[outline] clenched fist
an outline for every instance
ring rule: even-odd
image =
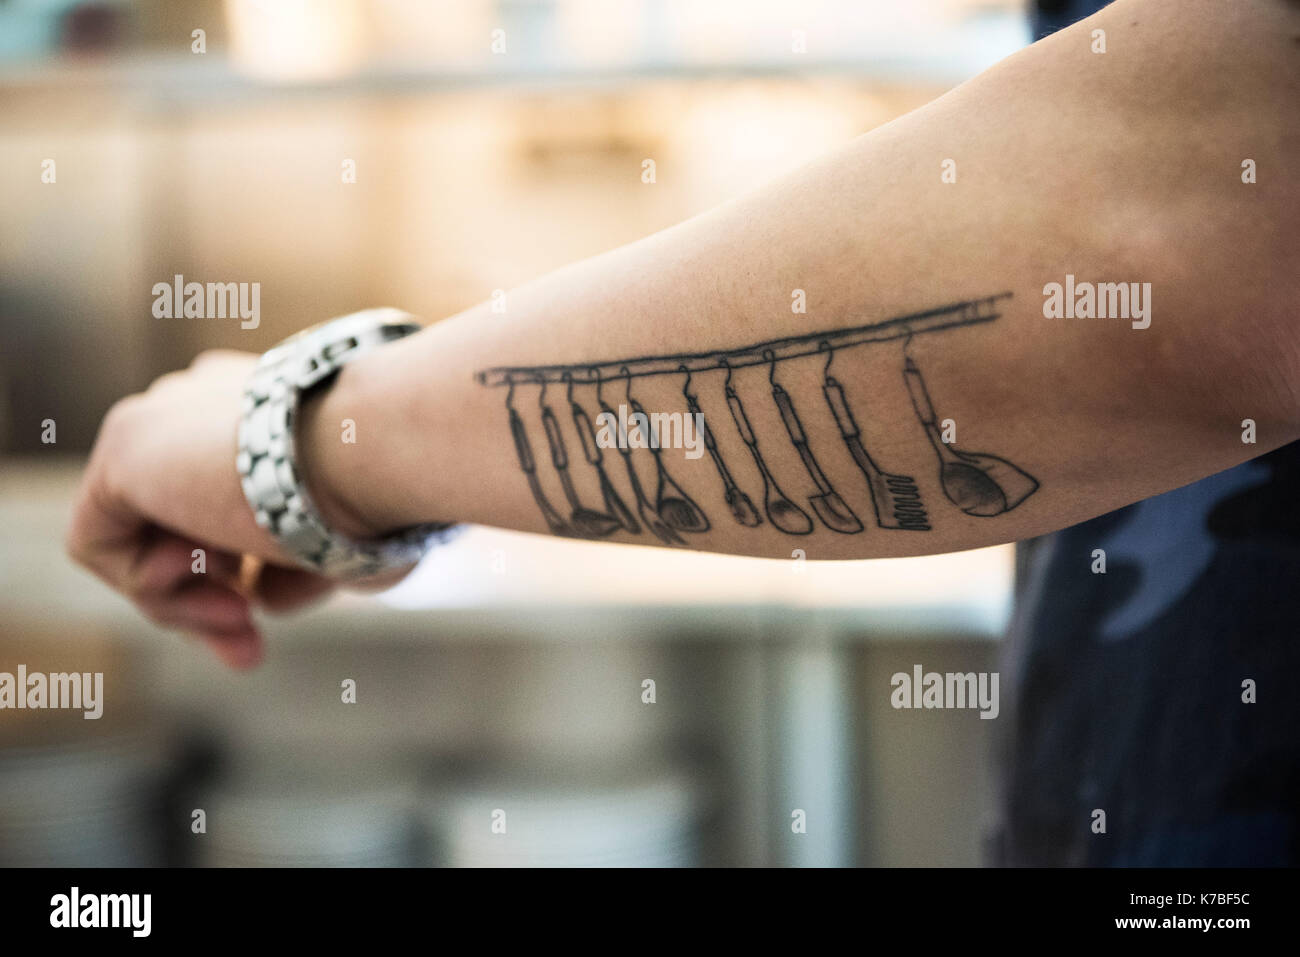
[[[293,565],[269,534],[257,525],[243,494],[235,464],[242,391],[258,357],[241,352],[207,352],[185,370],[164,375],[143,392],[116,403],[103,422],[79,490],[67,542],[69,554],[131,600],[155,623],[196,634],[232,667],[251,667],[262,657],[262,640],[251,615],[254,607],[285,611],[326,595],[333,583]],[[261,561],[260,574],[255,563],[244,564],[245,555]],[[195,550],[204,551],[201,564]]]

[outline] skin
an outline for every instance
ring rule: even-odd
[[[940,416],[957,423],[957,449],[994,452],[1033,473],[1042,487],[1015,510],[988,519],[966,515],[945,504],[933,454],[907,400],[900,342],[837,355],[833,372],[849,392],[872,454],[887,470],[915,475],[933,521],[928,533],[876,529],[865,488],[823,403],[819,358],[782,364],[778,379],[793,397],[825,474],[868,526],[862,534],[787,536],[770,527],[740,528],[722,506],[711,464],[665,449],[665,463],[711,517],[711,531],[686,537],[691,548],[787,559],[797,546],[811,559],[855,559],[937,553],[1009,542],[1050,532],[1202,478],[1300,438],[1300,340],[1295,331],[1300,193],[1288,171],[1300,149],[1294,104],[1300,100],[1300,8],[1278,0],[1120,0],[1096,16],[1035,44],[936,101],[743,199],[510,292],[505,315],[483,304],[348,364],[330,389],[307,400],[298,423],[302,471],[327,520],[346,534],[365,537],[428,520],[465,521],[543,533],[547,530],[518,465],[506,420],[504,391],[476,383],[479,369],[735,348],[768,339],[852,326],[1009,289],[1014,294],[995,323],[915,337],[906,351],[923,371]],[[200,635],[232,666],[253,665],[263,652],[253,608],[288,609],[319,598],[333,587],[291,564],[253,520],[233,469],[241,392],[254,357],[216,352],[112,408],[92,453],[68,538],[69,551],[160,623]],[[1045,319],[1043,287],[1069,273],[1083,281],[1152,283],[1152,326],[1138,331],[1121,319]],[[766,367],[734,374],[765,454],[782,487],[803,505],[813,491],[767,394]],[[736,481],[757,500],[760,480],[726,413],[719,376],[693,381]],[[539,421],[535,385],[516,390],[548,498],[562,504]],[[633,394],[651,411],[681,411],[681,376],[636,379]],[[547,395],[562,422],[582,497],[597,505],[560,386]],[[194,547],[208,549],[207,578],[189,571]],[[245,554],[265,563],[255,581],[238,574]],[[792,289],[807,291],[807,314],[790,311]],[[1257,163],[1258,183],[1241,183],[1241,160]],[[1091,52],[1091,31],[1106,30],[1108,53]],[[357,444],[340,441],[342,420],[356,422]],[[609,540],[656,545],[654,538],[619,532]],[[957,183],[941,182],[941,162],[956,161]],[[1257,444],[1241,441],[1245,418],[1256,421]],[[611,406],[624,400],[622,382],[605,386]],[[653,466],[641,452],[642,481],[650,485]],[[618,454],[608,450],[610,474],[623,474]]]

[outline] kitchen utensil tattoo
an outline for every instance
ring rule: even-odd
[[[809,534],[813,529],[812,520],[791,500],[782,492],[770,472],[758,446],[756,437],[750,425],[739,396],[728,383],[725,387],[726,399],[738,432],[749,450],[763,481],[763,496],[764,506],[769,522],[778,529],[788,534],[799,535]]]
[[[911,476],[887,473],[880,469],[862,444],[860,430],[849,406],[842,386],[829,372],[829,360],[824,374],[823,391],[842,436],[855,462],[866,478],[878,524],[881,528],[888,528],[924,531],[931,529],[915,480]]]
[[[549,502],[536,475],[536,467],[530,443],[522,420],[513,406],[513,385],[507,395],[507,407],[510,427],[521,469],[524,473],[531,492],[552,534],[559,535],[571,535],[571,531],[560,515]]]
[[[694,417],[700,428],[704,445],[712,460],[724,485],[724,499],[737,523],[743,526],[752,527],[761,524],[762,520],[749,497],[739,487],[732,476],[722,457],[698,402],[698,397],[690,391],[691,377],[687,370],[687,380],[683,387],[683,394],[686,400],[688,412]]]
[[[830,530],[852,535],[863,530],[862,523],[832,487],[822,471],[809,447],[801,424],[788,393],[775,380],[775,362],[773,358],[769,379],[772,386],[772,393],[789,437],[820,494],[810,497],[809,501],[817,515]]]
[[[701,353],[647,356],[603,362],[485,369],[476,375],[482,386],[507,388],[507,418],[522,473],[547,526],[553,534],[601,540],[620,530],[638,536],[644,528],[666,544],[685,545],[684,536],[709,531],[709,515],[670,472],[652,417],[632,394],[633,378],[684,373],[681,397],[722,487],[722,499],[738,526],[753,528],[767,522],[787,535],[809,535],[815,528],[813,517],[781,488],[771,467],[771,448],[755,429],[732,375],[734,370],[766,363],[770,392],[784,432],[816,493],[806,496],[812,513],[828,530],[847,535],[865,532],[865,526],[827,476],[813,450],[793,398],[777,379],[777,363],[825,352],[821,392],[848,453],[863,475],[877,526],[885,530],[926,531],[933,527],[915,477],[884,471],[870,455],[844,386],[829,370],[837,351],[855,346],[901,340],[906,345],[914,336],[994,321],[1000,317],[1000,303],[1012,295],[1006,292],[855,327],[767,341],[736,349]],[[1040,487],[1036,478],[1000,456],[958,450],[945,442],[927,387],[914,359],[904,356],[903,376],[915,415],[938,459],[938,484],[948,502],[967,515],[989,518],[1013,510]],[[726,403],[739,440],[749,452],[761,483],[762,515],[727,464],[693,387],[695,373],[724,372],[717,398]],[[514,406],[516,385],[539,384],[540,417],[553,468],[568,507],[567,518],[553,506],[543,490],[526,425]],[[590,495],[599,495],[603,509],[584,504],[559,420],[545,398],[547,383],[564,383],[574,430],[582,447]],[[625,502],[606,467],[601,448],[616,448],[623,460],[635,515]],[[601,389],[616,377],[623,379],[630,419],[624,419],[609,406]],[[593,386],[599,431],[574,393],[574,385]],[[652,486],[644,485],[635,459],[653,470]],[[627,420],[641,433],[639,442],[629,442]],[[650,458],[633,456],[633,449],[648,449]]]
[[[671,477],[665,467],[659,441],[653,434],[647,443],[655,461],[657,480],[657,489],[654,509],[670,529],[681,532],[701,533],[711,528],[708,519],[699,508]],[[647,423],[652,421],[640,404],[632,396],[630,390],[630,377],[628,377],[627,403],[640,422]]]
[[[568,471],[568,461],[567,450],[557,421],[551,408],[545,404],[545,389],[541,398],[541,416],[550,449],[553,465],[558,475],[566,498],[571,508],[569,524],[577,536],[589,538],[603,538],[614,532],[621,524],[619,519],[613,515],[584,506],[579,499]]]
[[[686,544],[664,520],[646,496],[632,458],[632,449],[626,435],[620,435],[617,448],[624,461],[633,496],[642,524],[666,544]],[[597,398],[605,422],[618,421],[617,415],[606,403],[601,392],[598,381]]]
[[[600,490],[607,513],[615,518],[622,528],[632,534],[640,534],[640,526],[616,491],[605,469],[596,433],[588,416],[582,406],[573,399],[570,380],[567,396],[571,407],[571,416],[583,447],[585,457],[597,475]]]
[[[1038,488],[1038,482],[1031,476],[1006,460],[989,454],[960,452],[943,441],[934,410],[920,372],[911,358],[906,358],[904,374],[916,413],[939,459],[941,485],[946,497],[961,510],[971,515],[986,517],[997,515],[1014,508]]]

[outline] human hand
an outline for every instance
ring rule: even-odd
[[[268,532],[257,525],[243,494],[235,464],[243,387],[258,358],[249,353],[219,351],[202,353],[188,369],[162,376],[143,392],[114,404],[103,422],[79,490],[66,543],[70,555],[132,601],[151,621],[197,635],[230,667],[247,668],[261,661],[264,643],[251,615],[255,607],[284,612],[319,599],[330,593],[335,583],[296,566]]]

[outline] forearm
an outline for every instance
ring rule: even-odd
[[[1059,528],[1199,478],[1298,437],[1288,373],[1297,368],[1293,336],[1295,191],[1281,174],[1296,148],[1290,115],[1296,84],[1285,6],[1120,2],[1092,20],[1032,47],[964,87],[744,200],[510,292],[504,313],[484,304],[346,367],[337,384],[308,406],[302,426],[304,450],[326,504],[370,530],[436,519],[776,557],[799,547],[815,558],[858,558],[948,551],[1010,541]],[[602,448],[598,469],[585,453],[581,409],[598,432],[601,408],[687,414],[689,389],[716,439],[718,457],[665,447],[659,461],[680,489],[659,494],[657,462],[649,450]],[[1123,319],[1044,318],[1044,288],[1070,275],[1082,282],[1150,283],[1148,329]],[[819,351],[822,337],[1005,290],[1013,294],[980,312],[955,313],[953,325]],[[955,433],[928,425],[913,400],[920,381]],[[808,441],[800,450],[772,392],[782,388]],[[812,344],[774,346],[772,364],[743,365],[767,342],[802,337]],[[1243,186],[1237,164],[1247,155],[1273,174]],[[541,410],[548,407],[566,466],[558,469]],[[601,472],[638,530],[620,522],[602,483]],[[1106,28],[1110,53],[1092,54],[1087,34]],[[1240,422],[1257,420],[1258,444],[1242,444]],[[343,419],[355,422],[356,444],[341,442]],[[794,290],[804,290],[807,312],[792,312]],[[945,159],[955,161],[956,183],[941,179]]]

